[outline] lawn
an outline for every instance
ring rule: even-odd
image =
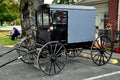
[[[0,28],[3,28],[5,26],[0,26]]]
[[[10,37],[6,35],[10,33],[9,31],[0,31],[0,44],[5,45],[13,45],[17,43],[17,40],[13,41],[9,38]]]

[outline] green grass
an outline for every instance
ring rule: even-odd
[[[5,26],[0,26],[0,28],[3,28]]]
[[[8,32],[0,32],[0,44],[5,45],[12,45],[16,44],[18,40],[16,40],[12,41],[9,37],[10,36],[5,36],[10,33]]]
[[[12,45],[17,43],[17,40],[12,41],[8,36],[4,37],[0,37],[0,44],[5,45]]]

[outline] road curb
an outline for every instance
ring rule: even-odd
[[[9,48],[13,48],[15,46],[13,45],[4,45],[3,47]]]
[[[119,63],[119,59],[113,58],[111,58],[108,63],[116,65]],[[87,59],[91,59],[91,55],[86,53],[82,53],[81,55],[80,53],[80,56]]]

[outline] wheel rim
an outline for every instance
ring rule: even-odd
[[[48,75],[53,75],[58,73],[63,70],[63,69],[65,65],[65,61],[67,58],[66,53],[66,49],[65,48],[61,43],[57,42],[50,42],[48,43],[44,46],[42,48],[39,54],[38,59],[39,69],[40,67],[41,71]],[[47,55],[45,57],[41,57],[40,55],[42,54]]]
[[[36,46],[35,46],[35,43],[34,40],[32,38],[29,38],[23,41],[23,42],[20,44],[20,47],[19,47],[21,50],[23,50],[23,51],[20,51],[19,50],[17,51],[19,55],[19,56],[23,56],[21,59],[24,63],[27,63],[27,64],[33,64],[35,59],[37,58],[37,53],[36,52],[33,52],[33,53],[28,53],[27,55],[26,52],[24,52],[24,51],[28,51],[28,52],[32,50],[36,50]],[[23,56],[24,54],[25,56]],[[25,54],[26,54],[26,55]]]
[[[110,59],[112,55],[113,50],[113,46],[111,41],[108,37],[104,36],[101,36],[97,38],[93,43],[91,49],[91,56],[92,60],[96,65],[101,66],[109,62]]]

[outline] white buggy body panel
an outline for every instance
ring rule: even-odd
[[[96,16],[95,8],[90,6],[78,6],[68,5],[50,4],[49,7],[50,5],[50,10],[57,10],[68,11],[68,43],[72,43],[85,42],[94,41],[95,35],[95,14]]]

